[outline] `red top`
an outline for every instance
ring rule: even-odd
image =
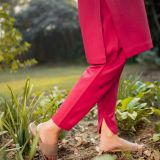
[[[106,0],[107,5],[108,9],[106,7],[106,15],[111,16],[116,30],[115,31],[125,52],[124,52],[128,58],[141,53],[152,48],[153,44],[151,36],[145,8],[144,0],[122,0],[124,1],[116,0]],[[100,5],[101,0],[78,0],[78,7],[79,19],[82,35],[85,51],[86,57],[89,64],[100,64],[106,62],[106,55],[105,50],[107,43],[104,43],[103,36],[107,36],[107,34],[103,34],[102,28],[101,9],[104,5]],[[110,24],[110,19],[104,18],[106,24]],[[108,29],[109,27],[111,25],[108,25]]]

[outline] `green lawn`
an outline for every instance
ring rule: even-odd
[[[42,90],[47,89],[54,85],[58,85],[58,86],[63,88],[70,89],[78,79],[79,78],[81,73],[85,70],[86,66],[79,66],[71,65],[65,66],[61,65],[63,66],[39,66],[31,68],[26,69],[22,69],[20,70],[16,73],[10,73],[9,71],[1,72],[0,81],[0,94],[3,95],[8,95],[8,90],[7,85],[11,86],[16,93],[22,92],[21,91],[24,85],[26,78],[29,77],[33,85],[35,90]]]
[[[9,71],[1,72],[0,81],[0,94],[3,95],[8,95],[9,91],[8,92],[7,84],[13,88],[13,89],[16,93],[20,93],[21,92],[25,82],[26,77],[30,77],[31,82],[34,86],[34,89],[37,90],[44,90],[49,88],[54,85],[58,85],[60,87],[68,89],[71,89],[72,87],[79,78],[82,73],[88,66],[89,65],[64,65],[54,66],[50,66],[44,65],[46,66],[38,66],[26,69],[22,69],[20,70],[16,73],[10,73]],[[134,67],[131,65],[126,65],[124,71],[125,72],[132,74],[140,70],[138,65],[134,65]]]

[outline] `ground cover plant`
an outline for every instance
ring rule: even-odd
[[[23,93],[18,94],[14,92],[10,86],[8,86],[10,93],[10,97],[1,97],[0,100],[0,148],[0,154],[3,159],[41,159],[41,156],[36,146],[37,144],[37,139],[32,139],[27,129],[28,125],[31,121],[42,122],[48,120],[56,111],[63,102],[69,93],[69,90],[61,89],[57,86],[54,86],[47,90],[43,91],[34,91],[34,86],[30,83],[30,79],[27,78],[23,89]],[[159,156],[159,152],[158,148],[160,143],[160,103],[159,98],[160,88],[160,82],[156,81],[152,82],[148,81],[146,82],[142,81],[138,78],[129,77],[128,78],[121,77],[119,91],[117,96],[116,117],[120,135],[128,138],[135,137],[142,132],[141,128],[148,126],[150,126],[148,130],[150,130],[148,139],[145,141],[154,148],[154,152],[148,153],[150,150],[144,155],[141,156],[149,159],[151,155],[155,157]],[[121,155],[110,155],[108,154],[98,158],[94,147],[98,145],[97,124],[94,122],[97,121],[97,111],[95,106],[82,121],[75,126],[71,132],[63,132],[60,137],[59,152],[59,157],[62,159],[71,159],[80,155],[86,156],[83,150],[88,149],[88,159],[96,158],[97,159],[112,159],[125,157],[125,159],[131,159],[137,156],[142,157],[135,153],[121,153]],[[93,131],[89,134],[89,130]]]

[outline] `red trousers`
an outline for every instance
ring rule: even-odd
[[[103,30],[104,40],[105,46],[108,46],[105,48],[106,54],[106,58],[107,62],[103,64],[95,64],[88,66],[65,99],[54,115],[51,117],[54,123],[61,128],[65,130],[69,130],[79,122],[97,103],[98,111],[98,133],[101,133],[101,126],[103,118],[108,126],[112,132],[116,134],[118,133],[118,129],[115,115],[116,101],[119,83],[120,77],[126,61],[126,58],[115,30],[111,15],[105,0],[101,0],[101,14]]]

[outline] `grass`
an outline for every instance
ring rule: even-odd
[[[21,92],[23,85],[24,87],[24,82],[27,77],[30,77],[32,85],[33,83],[34,85],[35,90],[41,90],[49,88],[54,85],[58,85],[58,86],[63,88],[70,89],[79,78],[81,73],[85,70],[86,66],[79,66],[71,65],[63,66],[65,65],[59,66],[50,66],[44,65],[46,66],[39,66],[22,70],[23,69],[20,70],[16,73],[10,73],[9,71],[1,72],[0,81],[0,94],[5,96],[9,94],[8,87],[7,89],[7,84],[17,93]]]
[[[16,73],[11,73],[8,71],[1,72],[0,81],[0,95],[7,96],[9,93],[7,86],[8,85],[13,89],[15,93],[21,93],[22,88],[24,85],[25,80],[28,76],[30,78],[35,90],[42,90],[47,89],[54,85],[58,85],[60,88],[71,89],[76,82],[80,77],[80,76],[84,70],[89,66],[87,65],[66,65],[62,64],[62,65],[55,66],[47,65],[38,66],[26,69],[22,69],[20,70]],[[140,66],[136,65],[126,65],[124,71],[125,72],[132,74],[134,73],[139,74],[136,72],[142,70]]]

